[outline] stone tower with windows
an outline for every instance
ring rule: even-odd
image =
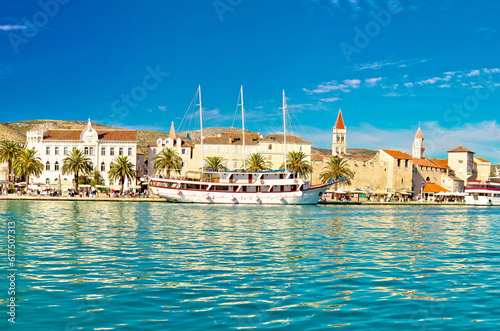
[[[413,158],[424,159],[425,157],[425,149],[424,138],[419,125],[417,132],[415,136],[412,148],[412,156]]]
[[[340,108],[338,115],[335,125],[333,129],[332,154],[333,156],[344,155],[346,154],[346,127],[345,127],[342,115]]]

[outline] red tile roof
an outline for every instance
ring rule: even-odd
[[[312,144],[312,142],[307,141],[299,137],[292,135],[286,135],[287,144],[290,143],[295,143]],[[276,141],[282,143],[284,142],[284,136],[279,134],[271,134],[261,139],[263,141]]]
[[[123,141],[133,141],[137,140],[137,134],[135,130],[96,130],[98,137],[99,141],[114,141],[118,140]],[[44,132],[43,140],[75,140],[79,141],[81,134],[83,130],[48,130]]]
[[[311,155],[311,161],[320,161],[320,162],[324,161],[325,157],[320,154],[316,153]]]
[[[448,159],[440,159],[432,158],[431,161],[439,165],[448,169],[452,169],[448,166]]]
[[[453,149],[447,151],[448,153],[451,152],[468,152],[475,153],[461,145]]]
[[[383,149],[381,150],[388,154],[392,157],[396,159],[407,159],[411,160],[412,158],[412,156],[403,152],[394,150],[387,150]]]
[[[335,124],[334,129],[345,130],[345,127],[342,115],[340,108],[339,111],[337,119]]]
[[[415,165],[429,167],[444,169],[448,168],[446,167],[445,167],[428,159],[423,159],[413,158],[413,164]]]
[[[224,132],[219,135],[221,136],[211,137],[207,137],[203,139],[203,144],[214,145],[243,145],[243,134],[240,132]],[[245,145],[258,145],[259,134],[255,133],[251,133],[247,132],[245,135]],[[201,140],[196,140],[193,144],[201,144]]]
[[[478,157],[474,158],[482,162],[491,162],[485,159],[480,157]]]
[[[450,191],[436,184],[431,183],[427,183],[423,189],[423,192],[426,193],[431,193],[446,192],[450,192]]]

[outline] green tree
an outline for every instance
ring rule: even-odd
[[[306,159],[306,154],[301,151],[290,151],[287,155],[286,165],[286,170],[294,173],[296,177],[300,177],[306,179],[309,177],[313,170],[311,164]],[[283,163],[280,168],[285,168]]]
[[[117,156],[114,162],[111,163],[110,168],[108,172],[108,176],[110,180],[120,180],[121,189],[120,191],[122,195],[123,193],[125,180],[127,179],[130,183],[131,181],[136,178],[136,172],[135,167],[133,163],[129,161],[127,156]]]
[[[336,157],[330,157],[325,166],[320,174],[320,179],[324,184],[332,180],[336,181],[343,177],[349,185],[351,183],[351,179],[354,178],[354,173],[349,169],[348,161],[344,158],[334,156]]]
[[[14,171],[13,166],[15,160],[21,149],[20,145],[15,142],[7,140],[5,140],[0,143],[0,163],[7,163],[8,165],[9,181],[14,185],[14,180],[13,175]]]
[[[228,170],[228,169],[224,163],[226,161],[222,158],[224,157],[216,156],[209,156],[205,158],[204,163],[204,170],[216,171],[221,170],[225,171]]]
[[[98,185],[103,185],[105,184],[104,180],[98,171],[94,171],[92,175],[90,185],[94,187],[95,187]]]
[[[171,148],[167,148],[161,152],[155,157],[153,165],[157,173],[161,173],[164,172],[169,178],[172,170],[176,173],[180,173],[182,168],[182,158],[175,149]]]
[[[15,172],[17,176],[26,176],[26,187],[29,187],[29,182],[30,176],[40,177],[44,169],[44,165],[42,163],[37,151],[33,148],[34,149],[24,149],[19,151],[13,164]]]
[[[77,149],[73,149],[67,157],[63,159],[63,165],[61,169],[63,175],[69,175],[74,174],[74,179],[75,191],[78,191],[78,187],[80,179],[79,178],[80,175],[89,175],[93,169],[92,170],[91,160],[84,155],[83,151]]]
[[[247,166],[246,170],[251,172],[258,171],[263,171],[270,170],[272,165],[268,158],[265,156],[259,153],[253,153],[248,156],[248,157],[246,161],[246,166]]]

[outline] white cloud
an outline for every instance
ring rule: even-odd
[[[447,84],[441,84],[443,85],[439,85],[438,88],[451,88],[451,85]]]
[[[332,97],[328,98],[320,99],[320,101],[327,102],[333,102],[341,100],[339,97]]]
[[[387,97],[396,97],[401,96],[403,95],[395,92],[390,92],[385,94],[382,96]]]
[[[165,106],[158,106],[158,109],[162,111],[166,111],[167,107]]]
[[[358,71],[365,70],[369,69],[376,70],[388,67],[389,68],[404,68],[412,66],[417,64],[424,63],[431,60],[425,59],[407,59],[409,60],[393,61],[379,61],[370,63],[366,63],[355,66],[353,70]]]
[[[19,30],[27,29],[27,27],[22,25],[0,25],[0,31],[4,31]]]
[[[470,73],[466,74],[467,77],[471,77],[480,75],[480,71],[478,70],[472,70]]]
[[[414,86],[414,83],[410,82],[406,82],[408,83],[404,83],[404,86],[408,88],[410,88]]]
[[[378,82],[382,80],[382,77],[378,77],[376,78],[371,78],[365,79],[365,83],[366,83],[368,87],[372,87],[376,86]]]

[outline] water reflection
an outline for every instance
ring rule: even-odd
[[[130,326],[136,329],[196,329],[208,327],[241,328],[264,328],[284,326],[296,329],[339,327],[347,329],[438,328],[445,322],[446,327],[495,326],[498,297],[499,248],[497,227],[500,220],[498,209],[477,210],[464,207],[344,207],[290,206],[286,208],[239,206],[211,206],[135,203],[52,202],[0,202],[0,216],[17,220],[22,275],[19,290],[27,317],[21,321],[25,328],[52,329],[102,328],[113,329]]]

